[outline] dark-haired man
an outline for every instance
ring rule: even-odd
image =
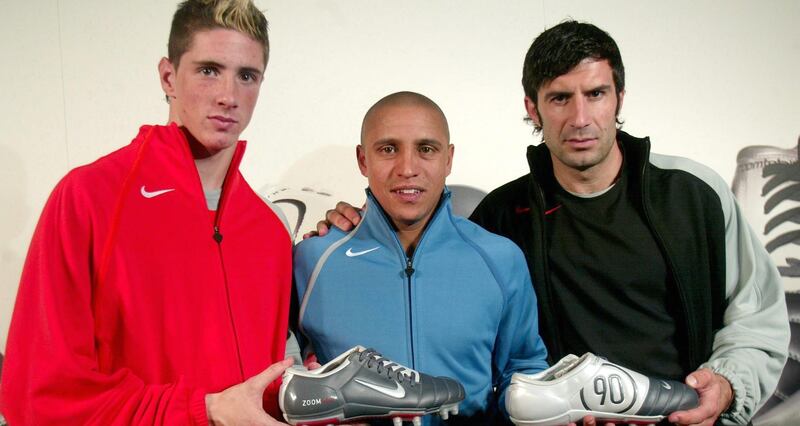
[[[168,55],[158,65],[162,87],[169,103],[169,126],[143,126],[132,143],[88,165],[72,170],[56,187],[46,205],[34,235],[23,272],[10,331],[2,380],[0,409],[11,424],[277,424],[269,414],[277,416],[276,385],[264,390],[291,363],[283,360],[291,289],[291,239],[279,216],[247,185],[238,168],[246,144],[237,139],[249,122],[261,87],[268,54],[267,20],[250,0],[185,0],[173,18]]]
[[[514,240],[526,254],[538,299],[542,334],[552,362],[569,353],[579,354],[590,351],[646,374],[685,381],[699,392],[701,404],[697,409],[670,414],[670,423],[711,425],[719,418],[726,424],[745,424],[773,391],[788,353],[788,320],[778,272],[745,220],[725,182],[709,169],[688,159],[651,154],[649,138],[636,138],[618,129],[617,117],[624,100],[624,68],[617,45],[609,35],[592,24],[567,21],[547,30],[534,40],[526,56],[523,72],[526,111],[545,143],[527,149],[531,172],[489,193],[470,218],[489,230]],[[330,214],[328,218],[344,226],[353,213],[339,207],[343,215]]]
[[[470,217],[487,229],[513,239],[526,252],[540,302],[543,335],[554,360],[568,353],[595,352],[646,374],[685,380],[701,394],[700,408],[671,414],[669,421],[683,424],[712,424],[721,414],[723,421],[743,425],[773,391],[785,360],[788,337],[786,310],[777,270],[745,221],[725,182],[709,169],[690,160],[650,153],[648,140],[633,137],[617,128],[617,118],[624,99],[624,68],[617,45],[607,33],[590,24],[569,21],[545,31],[533,43],[526,56],[523,77],[526,111],[545,143],[527,150],[531,173],[492,191]]]

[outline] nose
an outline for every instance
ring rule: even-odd
[[[397,174],[402,177],[415,177],[418,173],[418,160],[416,150],[412,149],[407,149],[402,151],[401,151],[397,157],[396,170]]]
[[[225,108],[236,108],[238,105],[238,85],[234,78],[224,78],[220,83],[219,91],[217,97],[217,104]]]
[[[582,96],[577,96],[572,103],[571,125],[573,128],[580,129],[586,127],[590,124],[590,118],[588,101]]]

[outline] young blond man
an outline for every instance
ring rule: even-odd
[[[278,214],[250,188],[238,169],[246,143],[237,139],[248,124],[256,103],[268,58],[267,20],[250,0],[188,0],[180,4],[172,22],[168,56],[158,64],[161,85],[169,103],[168,125],[144,125],[130,144],[90,164],[72,170],[54,189],[37,226],[23,272],[9,336],[0,392],[0,410],[11,424],[275,424],[277,386],[269,386],[290,362],[284,359],[291,280],[291,239]]]

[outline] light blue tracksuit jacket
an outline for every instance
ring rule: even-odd
[[[537,305],[526,263],[519,248],[508,239],[490,233],[464,218],[452,215],[449,190],[445,191],[412,257],[406,255],[385,212],[367,189],[368,206],[360,224],[348,234],[334,228],[328,235],[303,241],[296,247],[294,272],[300,306],[299,328],[310,341],[320,362],[324,363],[356,345],[374,348],[393,361],[427,374],[454,378],[462,383],[467,394],[459,413],[468,416],[484,413],[496,406],[496,394],[501,397],[515,372],[535,373],[546,368],[546,349],[538,334]]]

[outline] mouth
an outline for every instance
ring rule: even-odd
[[[236,125],[239,122],[235,119],[230,117],[222,116],[209,116],[208,118],[214,125],[217,129],[222,130],[228,130]]]
[[[233,118],[224,116],[214,115],[216,116],[209,116],[210,119],[228,123],[237,123],[238,121]]]
[[[580,149],[583,148],[587,148],[594,144],[598,140],[596,138],[579,137],[581,138],[568,138],[563,141],[574,148]]]
[[[413,202],[419,199],[420,197],[425,191],[424,189],[417,187],[401,187],[399,188],[395,188],[391,190],[391,193],[398,197],[403,201],[408,202]]]

